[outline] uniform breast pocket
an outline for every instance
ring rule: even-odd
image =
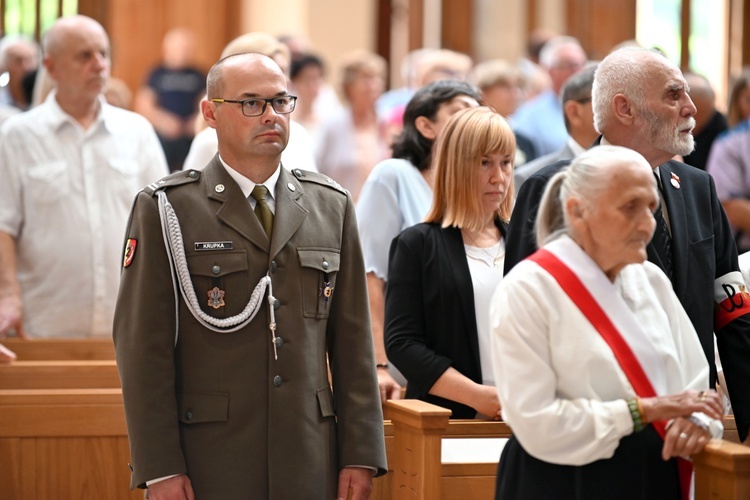
[[[303,312],[304,317],[327,318],[335,296],[336,278],[340,261],[340,254],[338,249],[320,248],[298,248],[297,251],[301,268],[301,277]]]
[[[30,188],[28,192],[35,205],[46,205],[54,203],[67,197],[70,191],[69,180],[66,174],[67,170],[67,164],[63,161],[53,161],[32,166],[28,171]]]
[[[248,302],[251,290],[249,282],[247,253],[244,249],[226,252],[210,251],[204,253],[194,252],[186,254],[188,267],[197,298],[202,310],[213,317],[224,318],[238,314],[244,309]]]

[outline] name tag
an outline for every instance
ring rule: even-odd
[[[233,242],[229,241],[224,241],[220,242],[195,242],[195,250],[198,251],[221,250],[229,250],[233,249]]]

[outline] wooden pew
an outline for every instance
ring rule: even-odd
[[[456,464],[441,463],[442,440],[446,438],[489,437],[510,437],[511,429],[504,422],[449,420],[450,411],[424,402],[412,400],[387,401],[388,413],[392,420],[393,437],[388,466],[393,469],[393,500],[410,499],[481,500],[494,498],[495,475],[498,461],[484,463]],[[694,457],[696,492],[696,500],[708,499],[737,500],[750,498],[750,448],[724,440],[712,440],[702,453]],[[725,428],[734,429],[734,418],[725,419]]]
[[[712,440],[701,453],[693,458],[695,477],[695,496],[697,500],[708,499],[750,499],[750,448],[742,445],[724,440]]]
[[[15,352],[19,361],[71,360],[114,360],[115,356],[112,338],[50,339],[31,339],[27,340],[11,337],[2,341],[3,345]]]
[[[114,359],[107,361],[16,361],[10,364],[0,364],[0,389],[47,389],[120,388],[120,380]]]
[[[393,470],[393,500],[412,499],[468,499],[477,500],[494,498],[495,475],[497,470],[497,462],[480,464],[441,464],[442,438],[449,436],[453,438],[470,437],[510,437],[510,429],[502,422],[455,420],[449,422],[450,410],[416,400],[387,401],[388,413],[392,420],[394,430],[391,466]]]
[[[120,389],[73,389],[69,390],[0,390],[0,445],[1,497],[6,500],[34,499],[39,500],[84,499],[134,500],[143,498],[143,491],[129,491],[129,450]]]

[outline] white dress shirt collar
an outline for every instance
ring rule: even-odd
[[[255,200],[250,195],[257,184],[237,171],[227,164],[219,154],[219,160],[229,174],[237,183],[241,189],[245,197],[249,199],[252,207],[254,208]],[[265,181],[262,184],[268,189],[269,197],[267,201],[273,213],[275,210],[275,188],[280,175],[281,164],[279,164],[273,174]]]

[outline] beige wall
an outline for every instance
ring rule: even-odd
[[[536,0],[536,17],[534,27],[539,28],[545,28],[560,34],[567,34],[566,5],[566,0]]]
[[[290,33],[304,35],[309,39],[315,51],[324,58],[329,67],[329,81],[335,82],[337,65],[342,56],[349,51],[357,49],[376,50],[376,0],[243,0],[241,7],[242,20],[240,25],[244,31],[263,31],[275,36]]]
[[[330,75],[335,77],[339,62],[342,56],[352,50],[359,49],[376,50],[376,0],[306,0],[314,3],[315,8],[310,11],[308,27],[310,39],[315,47],[323,54],[331,69]]]
[[[240,26],[243,32],[261,31],[276,35],[291,33],[306,33],[310,4],[310,0],[244,0],[240,8],[241,21]]]
[[[474,21],[475,30],[473,40],[476,56],[476,62],[499,58],[514,61],[524,53],[525,47],[525,28],[527,24],[527,11],[525,3],[514,0],[474,0],[475,4]]]

